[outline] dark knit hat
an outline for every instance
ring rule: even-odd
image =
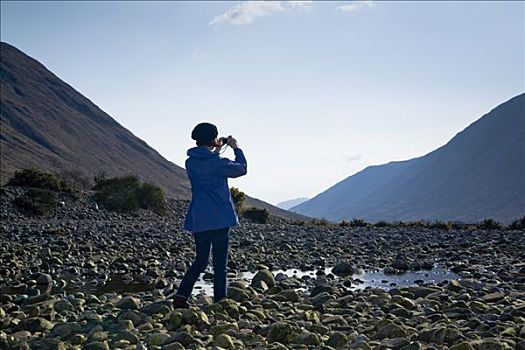
[[[216,138],[218,135],[218,131],[216,126],[210,123],[201,123],[196,126],[193,130],[191,135],[192,139],[197,141],[197,143],[204,144],[209,142]]]

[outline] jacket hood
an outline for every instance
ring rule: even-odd
[[[200,146],[202,147],[194,147],[190,149],[188,149],[187,154],[190,158],[201,159],[206,159],[211,158],[217,156],[217,154],[211,151],[209,148]]]

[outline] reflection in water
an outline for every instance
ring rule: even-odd
[[[388,275],[381,271],[367,271],[360,274],[351,275],[352,285],[347,289],[363,289],[367,287],[376,287],[386,289],[390,289],[397,286],[409,286],[426,282],[438,283],[444,280],[460,279],[458,275],[442,267],[436,267],[431,270],[425,271],[411,271],[396,275]],[[155,284],[150,281],[145,281],[140,275],[135,276],[114,274],[105,280],[88,282],[67,278],[67,287],[63,288],[55,286],[50,294],[62,294],[65,290],[69,293],[79,291],[100,295],[107,293],[119,293],[117,294],[151,292],[155,290]],[[321,271],[317,270],[301,271],[297,269],[279,270],[273,271],[275,277],[280,274],[299,279],[316,278],[318,274],[327,275],[331,273],[332,268],[327,268]],[[213,295],[213,278],[202,279],[202,274],[195,286],[192,294],[197,295],[201,293],[208,295]],[[21,285],[0,288],[0,294],[33,294],[27,292],[37,288],[30,288],[26,285]],[[228,278],[229,282],[242,280],[250,283],[255,273],[249,272],[240,272],[233,278]],[[168,297],[174,294],[179,281],[167,279],[170,287],[163,291],[164,295],[169,294]],[[44,286],[37,286],[39,295],[50,293],[51,284]],[[306,286],[304,285],[300,289],[304,290]],[[345,277],[345,281],[351,279]],[[337,276],[332,277],[337,280]]]
[[[426,271],[408,271],[402,274],[394,275],[386,274],[382,271],[367,271],[361,274],[356,274],[352,275],[353,285],[347,288],[354,290],[369,287],[374,287],[386,289],[390,289],[395,287],[410,286],[428,282],[438,283],[445,280],[461,279],[458,275],[450,271],[443,267],[437,267]],[[302,271],[295,269],[289,269],[287,270],[279,270],[273,271],[274,275],[282,273],[289,277],[295,277],[300,279],[306,276],[315,279],[319,270]],[[195,295],[203,292],[208,295],[213,295],[213,280],[203,280],[201,277],[196,284],[193,293]],[[250,282],[255,274],[251,272],[240,272],[235,279],[229,279],[229,281],[244,280]],[[327,268],[322,272],[326,275],[331,273],[332,268]]]

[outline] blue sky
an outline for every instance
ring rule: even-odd
[[[1,40],[10,43],[38,60],[170,160],[182,166],[192,142],[189,136],[194,125],[202,121],[216,122],[222,135],[236,135],[249,160],[249,175],[229,182],[251,195],[273,203],[301,196],[313,196],[369,165],[421,156],[444,144],[453,136],[494,107],[525,90],[525,8],[523,2],[277,2],[17,2],[1,1]]]

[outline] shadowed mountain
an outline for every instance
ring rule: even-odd
[[[525,94],[521,94],[498,106],[451,139],[447,144],[422,157],[375,166],[371,166],[340,182],[308,201],[291,208],[293,211],[313,217],[323,217],[329,220],[338,221],[345,219],[362,218],[371,222],[379,221],[444,220],[476,222],[489,217],[507,223],[525,214]]]
[[[33,167],[54,172],[65,170],[80,171],[90,177],[104,171],[109,176],[135,174],[144,181],[154,183],[162,187],[170,197],[181,199],[190,199],[191,194],[190,185],[185,169],[167,160],[145,142],[134,135],[72,87],[61,80],[37,61],[3,41],[0,45],[0,147],[1,153],[0,182],[4,185],[16,169]],[[247,198],[246,205],[269,209],[272,214],[286,217],[303,218],[303,216],[288,212],[264,202],[253,198]]]

